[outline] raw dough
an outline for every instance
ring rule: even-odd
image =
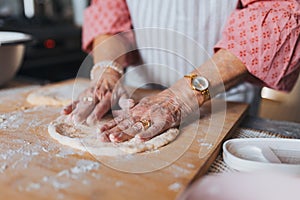
[[[66,84],[61,85],[61,84],[52,85],[40,88],[32,92],[27,96],[27,100],[30,104],[37,105],[42,105],[61,106],[65,106],[71,103],[72,101],[72,96],[75,100],[81,92],[89,86],[89,82],[87,81],[78,81],[75,85],[74,82]]]
[[[85,125],[73,125],[67,118],[67,116],[61,116],[51,123],[48,127],[48,131],[52,138],[56,139],[60,143],[83,151],[87,151],[93,155],[106,156],[112,156],[136,153],[155,150],[175,140],[179,133],[179,129],[171,129],[158,136],[157,136],[150,140],[145,142],[141,142],[133,138],[133,139],[123,143],[105,143],[98,141],[96,132],[97,128],[112,118],[109,116],[105,118],[94,127],[90,127]],[[47,86],[34,91],[27,96],[27,101],[34,105],[52,105],[56,106],[67,105],[72,102],[72,97],[75,98],[85,89],[89,86],[89,81],[83,80],[76,80],[76,83],[72,82]]]
[[[148,151],[155,150],[175,140],[179,133],[179,130],[174,128],[167,131],[158,136],[155,137],[148,141],[144,142],[139,141],[134,138],[126,142],[120,143],[105,143],[101,142],[97,139],[96,128],[100,126],[106,122],[111,119],[111,117],[107,117],[100,122],[96,127],[90,127],[86,125],[74,125],[70,123],[66,116],[61,116],[51,123],[48,128],[48,131],[51,137],[55,139],[62,144],[67,145],[73,148],[79,149],[83,151],[87,151],[93,155],[100,156],[116,156],[120,155],[138,153]]]

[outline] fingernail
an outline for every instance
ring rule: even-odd
[[[146,139],[141,137],[140,135],[135,135],[135,138],[138,140],[143,141],[141,142],[146,141]]]
[[[111,134],[109,136],[110,141],[115,142],[117,142],[117,140],[115,136]]]

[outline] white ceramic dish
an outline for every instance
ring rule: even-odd
[[[223,145],[223,157],[226,164],[230,166],[230,167],[239,171],[243,171],[268,170],[280,171],[282,172],[300,175],[300,140],[296,139],[267,138],[248,138],[246,139],[233,139],[226,141]]]
[[[25,50],[25,43],[26,43],[32,40],[31,36],[23,33],[15,32],[0,31],[0,85],[1,85],[10,80],[14,77],[21,65],[23,58]]]

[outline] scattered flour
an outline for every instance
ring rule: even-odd
[[[71,148],[68,148],[62,147],[58,153],[57,152],[56,157],[59,157],[64,158],[70,155],[83,155],[83,152],[81,151],[75,151]]]
[[[124,182],[122,181],[116,181],[115,185],[116,187],[120,187],[124,185]]]
[[[195,167],[196,166],[190,163],[187,163],[187,167],[191,169],[194,169]]]
[[[72,179],[71,181],[70,178],[76,180],[81,180],[83,176],[84,175],[90,171],[99,169],[100,165],[98,162],[82,159],[78,161],[77,161],[76,165],[72,168],[63,170],[57,173],[56,175],[52,176],[45,176],[42,178],[42,182],[46,184],[50,184],[55,190],[58,190],[65,189],[71,186]],[[85,179],[81,182],[86,185],[90,182]]]
[[[98,169],[100,165],[98,162],[82,159],[78,161],[77,161],[76,165],[72,168],[63,170],[51,176],[44,176],[40,181],[27,183],[18,186],[18,190],[21,191],[25,191],[40,190],[40,191],[45,187],[50,185],[55,191],[58,191],[63,190],[69,188],[72,184],[72,180],[81,180],[85,174],[93,170],[94,170]],[[84,179],[83,181],[82,179],[82,184],[87,185],[91,184],[89,180]],[[59,194],[58,192],[57,195]]]
[[[26,188],[25,190],[28,191],[40,189],[40,187],[41,187],[39,183],[30,183]]]
[[[187,175],[191,173],[189,170],[185,169],[174,164],[171,166],[170,165],[170,170],[171,170],[175,178],[176,178]]]
[[[177,182],[174,183],[170,185],[169,185],[168,189],[176,192],[179,191],[182,186],[182,184]]]
[[[8,167],[8,165],[4,163],[4,165],[3,163],[0,167],[0,173],[3,173]]]
[[[39,106],[24,110],[19,110],[2,114],[0,114],[0,118],[3,119],[0,123],[0,129],[12,131],[19,129],[21,126],[25,128],[24,131],[26,131],[30,130],[34,128],[47,128],[47,127],[49,123],[48,116],[52,116],[58,113],[59,112],[59,108],[53,108],[45,106]],[[38,118],[37,119],[36,114],[40,112],[44,114],[45,118]],[[23,125],[26,124],[26,126]]]
[[[77,162],[76,166],[70,169],[70,172],[74,174],[80,174],[88,172],[92,170],[94,170],[98,169],[100,165],[99,162],[98,162],[87,160],[82,159],[78,161]]]
[[[205,142],[205,139],[202,138],[197,140],[199,144],[199,146],[204,147],[208,148],[206,149],[210,149],[214,146],[213,145],[212,143]]]

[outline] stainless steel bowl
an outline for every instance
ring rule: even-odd
[[[20,67],[21,66],[25,50],[25,44],[33,39],[31,37],[30,35],[18,32],[14,32],[0,31],[0,85],[1,85],[12,79],[15,75]]]

